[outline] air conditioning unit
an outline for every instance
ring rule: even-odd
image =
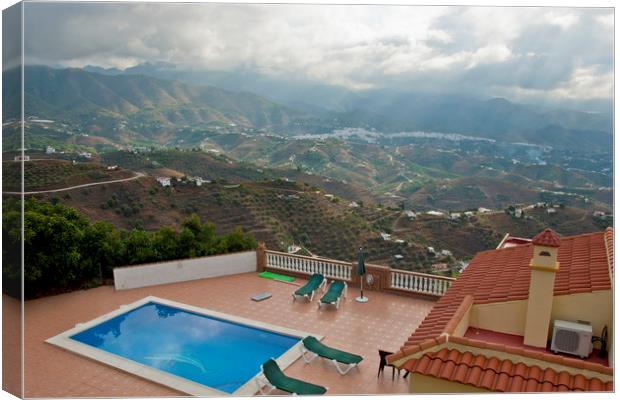
[[[551,349],[554,353],[561,352],[578,356],[582,358],[587,358],[592,351],[592,325],[579,322],[555,320],[554,324]]]

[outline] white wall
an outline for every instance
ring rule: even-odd
[[[185,281],[215,277],[256,271],[256,250],[230,254],[180,260],[135,266],[115,268],[113,271],[116,290],[129,289]]]

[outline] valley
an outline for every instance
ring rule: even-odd
[[[29,195],[45,201],[67,204],[94,221],[108,221],[120,228],[156,230],[164,226],[176,226],[193,213],[216,224],[219,234],[229,233],[238,225],[274,250],[287,251],[291,245],[299,245],[301,253],[353,261],[359,245],[367,249],[369,261],[407,270],[433,272],[433,264],[448,262],[454,274],[474,253],[495,247],[505,233],[528,238],[548,226],[565,235],[592,232],[613,224],[613,166],[605,117],[569,111],[546,111],[498,100],[463,105],[471,100],[454,98],[447,108],[453,116],[439,111],[447,104],[444,98],[417,96],[379,93],[354,96],[328,112],[279,103],[257,94],[131,74],[103,74],[77,69],[58,70],[45,67],[28,67],[27,108],[22,145],[20,123],[9,110],[3,122],[3,189],[6,197],[20,188],[21,163],[15,161],[23,145],[30,160],[24,163],[25,191],[67,190]],[[457,122],[484,112],[509,116],[505,122],[496,116],[485,125]],[[439,123],[444,118],[455,118],[451,123]],[[9,95],[11,88],[6,86],[2,95]]]

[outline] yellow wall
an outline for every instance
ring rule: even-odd
[[[607,325],[608,329],[608,352],[612,347],[613,298],[611,290],[597,291],[597,292],[574,294],[554,297],[552,315],[552,319],[549,334],[552,335],[552,328],[553,320],[557,319],[564,320],[578,320],[589,321],[592,325],[594,335],[599,337],[604,326]],[[595,347],[599,347],[599,343],[595,343]],[[609,360],[611,365],[613,360]]]
[[[548,270],[556,270],[560,267],[557,261],[558,248],[556,248],[545,246],[534,246],[533,253],[533,257],[530,262],[530,266],[540,267],[544,268]],[[548,253],[549,255],[542,256],[541,253]]]
[[[470,320],[471,318],[472,313],[473,305],[470,305],[470,306],[463,316],[456,327],[452,333],[453,335],[458,336],[464,336],[465,333],[471,324]]]
[[[520,335],[524,335],[525,318],[527,307],[527,300],[520,300],[500,303],[496,303],[475,305],[472,308],[469,323],[471,327],[490,330],[509,334]]]
[[[411,374],[410,383],[410,393],[469,393],[490,392],[490,391],[470,385],[462,384],[457,382],[453,382],[438,378],[417,374]]]
[[[531,269],[531,274],[529,290],[529,295],[526,315],[524,335],[524,344],[537,347],[545,347],[549,333],[549,328],[553,303],[553,296],[555,276],[555,272]]]
[[[596,292],[555,296],[552,305],[551,318],[549,323],[548,340],[552,336],[553,321],[556,319],[573,321],[578,320],[590,321],[593,326],[593,335],[600,336],[603,326],[608,325],[608,350],[612,349],[612,334],[613,296],[610,290]],[[499,303],[473,305],[467,319],[467,313],[454,335],[459,336],[464,335],[459,331],[466,331],[463,325],[467,322],[472,327],[517,335],[524,336],[525,320],[527,308],[527,300]]]

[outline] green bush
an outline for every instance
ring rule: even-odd
[[[195,213],[183,222],[180,232],[171,227],[163,227],[156,231],[137,229],[122,231],[107,222],[91,222],[72,208],[59,204],[40,202],[35,199],[28,199],[24,206],[24,278],[25,296],[29,298],[86,287],[90,287],[112,277],[112,267],[170,260],[248,250],[256,247],[256,241],[252,234],[245,233],[241,228],[236,228],[227,235],[217,236],[215,225],[208,221],[202,222]],[[3,211],[3,266],[4,292],[14,296],[20,295],[8,288],[18,288],[21,284],[21,225],[20,204],[16,201],[7,201]]]

